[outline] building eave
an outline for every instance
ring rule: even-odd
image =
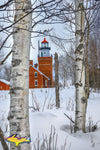
[[[29,65],[32,67],[38,72],[49,80],[51,79],[48,77],[39,70],[34,67],[35,66]]]
[[[0,79],[0,81],[8,85],[10,85],[10,82],[4,79]]]

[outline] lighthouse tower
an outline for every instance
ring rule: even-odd
[[[38,47],[38,60],[39,68],[38,69],[44,74],[48,77],[50,78],[50,84],[49,82],[50,86],[53,85],[52,69],[52,56],[50,56],[50,52],[51,48],[49,46],[48,40],[47,42],[45,38],[44,39],[41,43],[41,46]]]

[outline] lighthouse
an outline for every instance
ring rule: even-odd
[[[42,57],[50,57],[50,50],[51,48],[49,46],[48,40],[47,42],[45,37],[44,39],[41,43],[41,48],[38,44],[38,49],[39,55],[37,56]]]
[[[52,55],[51,57],[50,52],[51,48],[49,47],[49,43],[46,39],[45,37],[44,40],[40,43],[42,44],[38,46],[38,66],[39,68],[38,69],[50,79],[50,81],[49,85],[52,86],[53,84],[52,69]]]

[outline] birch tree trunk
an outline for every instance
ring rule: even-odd
[[[85,61],[84,52],[84,13],[83,0],[75,0],[75,11],[76,9],[75,16],[76,34],[75,32],[76,36],[76,48],[75,52],[76,58],[76,81],[75,85],[76,89],[76,104],[75,121],[75,133],[78,130],[83,130],[84,133],[85,131],[85,127],[86,111],[86,105],[85,88],[85,64],[84,59]]]
[[[86,42],[86,61],[85,65],[86,63],[85,67],[86,79],[85,83],[86,82],[85,90],[86,98],[87,100],[89,97],[89,66],[88,57],[88,53],[89,39],[89,30],[90,32],[89,27],[89,21],[87,20],[88,30],[87,28],[87,33],[86,37],[87,35]]]
[[[59,64],[58,59],[58,55],[59,54],[55,53],[55,86],[56,100],[56,107],[59,108],[60,106],[59,92],[59,82],[58,69]]]
[[[10,135],[14,134],[18,134],[19,136],[24,137],[25,136],[30,137],[29,126],[29,109],[28,111],[29,105],[28,106],[29,96],[29,56],[30,52],[31,32],[31,26],[32,16],[29,12],[31,9],[31,0],[16,0],[15,3],[15,15],[14,19],[15,23],[16,21],[23,17],[22,19],[14,25],[13,33],[14,31],[13,37],[13,41],[14,43],[12,51],[12,66],[11,77],[10,96],[10,111],[9,115],[10,127]],[[11,142],[10,149],[11,150],[30,150],[30,144],[24,143],[25,144],[20,144],[17,148],[14,143],[13,145]],[[22,16],[27,16],[25,17]]]

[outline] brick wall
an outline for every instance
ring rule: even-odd
[[[42,73],[43,73],[48,77],[49,77],[51,81],[51,85],[53,85],[53,81],[52,72],[52,57],[38,57],[39,69]]]
[[[9,90],[9,85],[1,81],[0,82],[0,90]]]
[[[47,80],[47,88],[48,86],[48,82],[47,78],[46,78],[40,73],[31,66],[30,65],[29,72],[29,88],[43,88],[45,84],[45,80]],[[35,84],[35,80],[37,80],[38,85],[36,87]],[[35,77],[35,72],[37,72],[37,77]]]

